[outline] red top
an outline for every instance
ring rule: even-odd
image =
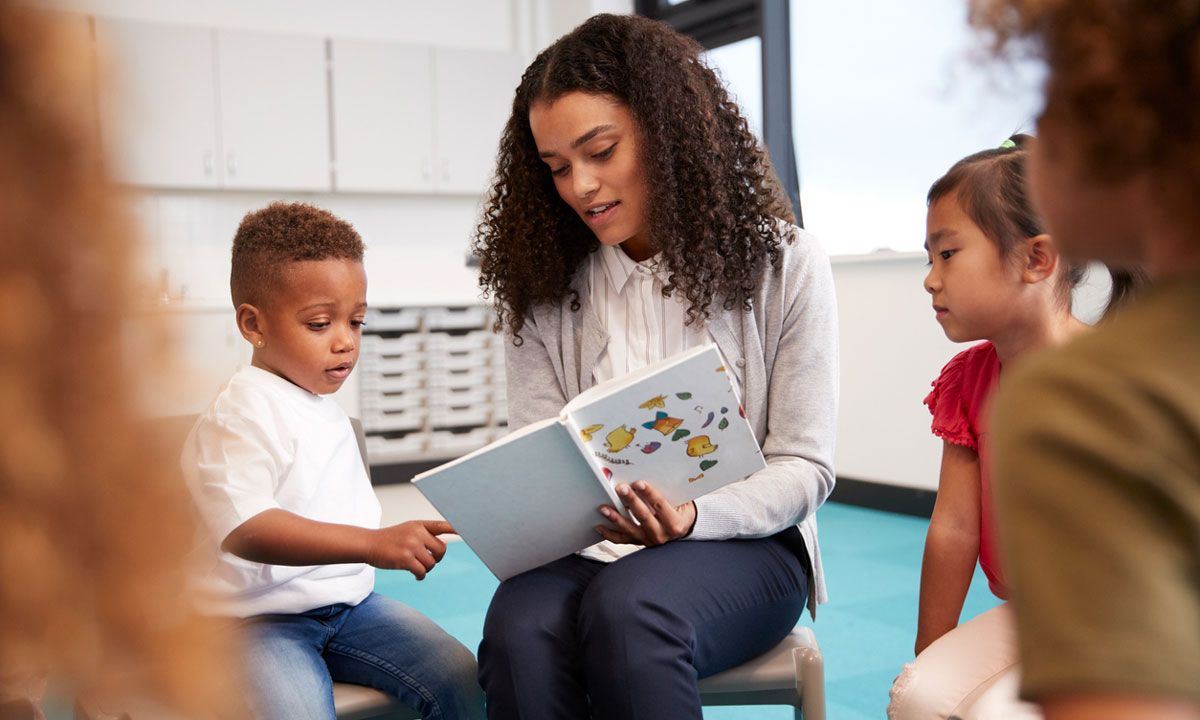
[[[1000,599],[1007,599],[1007,589],[1001,569],[993,516],[990,486],[990,442],[986,426],[986,411],[997,383],[1001,366],[994,347],[990,342],[983,342],[956,355],[944,368],[924,401],[933,415],[932,432],[946,441],[977,451],[980,460],[981,502],[981,517],[979,563],[988,578],[991,591]]]

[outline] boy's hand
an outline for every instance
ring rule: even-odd
[[[454,532],[452,526],[444,521],[410,521],[375,531],[366,561],[372,566],[383,569],[397,569],[410,571],[418,580],[422,580],[446,552],[446,543],[436,536]]]
[[[611,523],[612,527],[600,525],[595,528],[604,539],[617,543],[628,543],[654,546],[688,536],[694,527],[697,515],[694,503],[689,502],[677,507],[671,505],[648,483],[640,481],[631,486],[623,483],[617,485],[616,492],[637,522],[636,524],[609,506],[601,506],[600,511]]]

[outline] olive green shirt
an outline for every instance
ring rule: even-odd
[[[1018,622],[1024,698],[1038,699],[1064,691],[1111,690],[1200,699],[1200,274],[1158,282],[1110,321],[1065,346],[1038,354],[1003,378],[993,413],[994,482],[1003,553]]]

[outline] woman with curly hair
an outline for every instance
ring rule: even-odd
[[[975,0],[975,21],[996,34],[1001,46],[1015,37],[1047,62],[1046,102],[1030,164],[1030,191],[1062,251],[1076,260],[1098,260],[1115,267],[1144,266],[1152,280],[1115,317],[1067,344],[1016,367],[1002,385],[993,414],[994,483],[1002,543],[1017,624],[1023,695],[1043,704],[1047,720],[1127,718],[1200,718],[1200,204],[1200,4],[1192,0],[1062,0],[1048,4],[1019,0]]]
[[[814,516],[834,485],[832,458],[837,399],[837,337],[830,264],[814,238],[797,228],[766,157],[695,42],[656,22],[634,16],[596,16],[543,51],[525,71],[501,140],[498,173],[474,246],[482,261],[481,285],[493,296],[507,343],[508,406],[513,429],[558,413],[566,402],[590,386],[696,345],[715,342],[727,360],[768,463],[764,470],[687,504],[673,508],[655,491],[652,479],[615,488],[637,525],[605,506],[596,520],[604,542],[501,583],[489,608],[478,659],[491,718],[700,718],[697,679],[754,658],[782,640],[804,610],[826,600]]]

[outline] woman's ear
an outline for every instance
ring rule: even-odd
[[[1050,235],[1043,233],[1026,240],[1022,246],[1023,262],[1022,279],[1027,283],[1035,283],[1052,278],[1059,264],[1060,258],[1058,250]]]
[[[253,346],[257,348],[264,346],[266,325],[265,318],[261,310],[248,303],[243,303],[236,308],[236,319],[239,330],[244,338]]]

